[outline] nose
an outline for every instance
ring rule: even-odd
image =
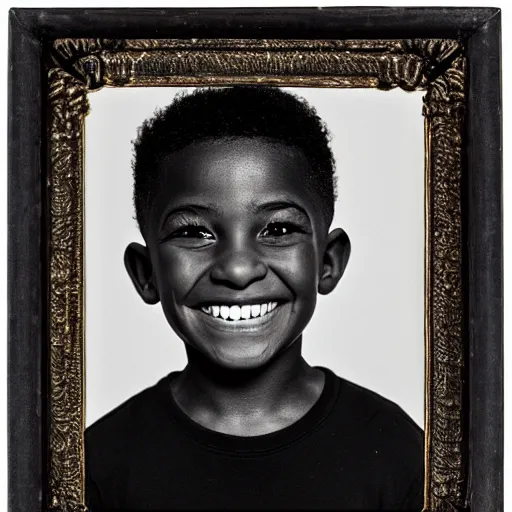
[[[267,266],[258,256],[255,252],[247,249],[242,249],[238,250],[233,250],[220,254],[210,274],[212,281],[233,288],[242,289],[250,285],[252,282],[261,280],[265,278],[267,271]]]

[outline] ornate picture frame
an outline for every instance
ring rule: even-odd
[[[333,9],[201,10],[11,10],[10,36],[9,289],[10,510],[84,510],[84,307],[83,238],[84,209],[84,128],[89,92],[102,87],[138,87],[200,85],[265,84],[292,86],[424,90],[426,212],[425,217],[425,510],[500,510],[502,505],[502,393],[501,140],[499,10],[495,9]]]

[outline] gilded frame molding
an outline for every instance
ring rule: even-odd
[[[425,510],[457,510],[467,507],[467,436],[463,414],[465,351],[463,337],[461,195],[463,124],[466,101],[466,64],[461,41],[452,39],[362,40],[193,39],[56,39],[51,46],[51,62],[48,68],[48,141],[49,171],[47,183],[50,209],[49,306],[50,363],[49,374],[49,507],[57,511],[85,511],[83,438],[84,420],[84,299],[83,255],[84,195],[84,121],[88,111],[88,94],[102,87],[134,87],[266,83],[285,86],[398,88],[424,91],[426,209],[425,214],[425,414]]]

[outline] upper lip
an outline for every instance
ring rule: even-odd
[[[234,297],[220,297],[204,298],[199,302],[192,305],[191,307],[197,308],[215,305],[224,305],[228,306],[235,305],[250,305],[263,304],[271,302],[276,302],[281,304],[290,300],[281,296],[274,296],[270,295],[265,295],[248,297],[244,296]]]

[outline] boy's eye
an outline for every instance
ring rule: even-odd
[[[201,226],[187,226],[179,229],[174,232],[169,238],[200,238],[206,240],[213,240],[214,238],[213,234],[211,233],[205,228]]]
[[[303,232],[301,228],[291,223],[285,222],[274,222],[269,224],[265,227],[261,233],[261,236],[265,238],[272,237],[274,238],[279,237],[285,237],[294,233],[299,233]]]
[[[184,247],[197,248],[206,246],[211,244],[215,239],[214,235],[209,230],[203,226],[187,225],[174,230],[169,236],[165,237],[162,241],[167,241],[174,242],[179,245]]]

